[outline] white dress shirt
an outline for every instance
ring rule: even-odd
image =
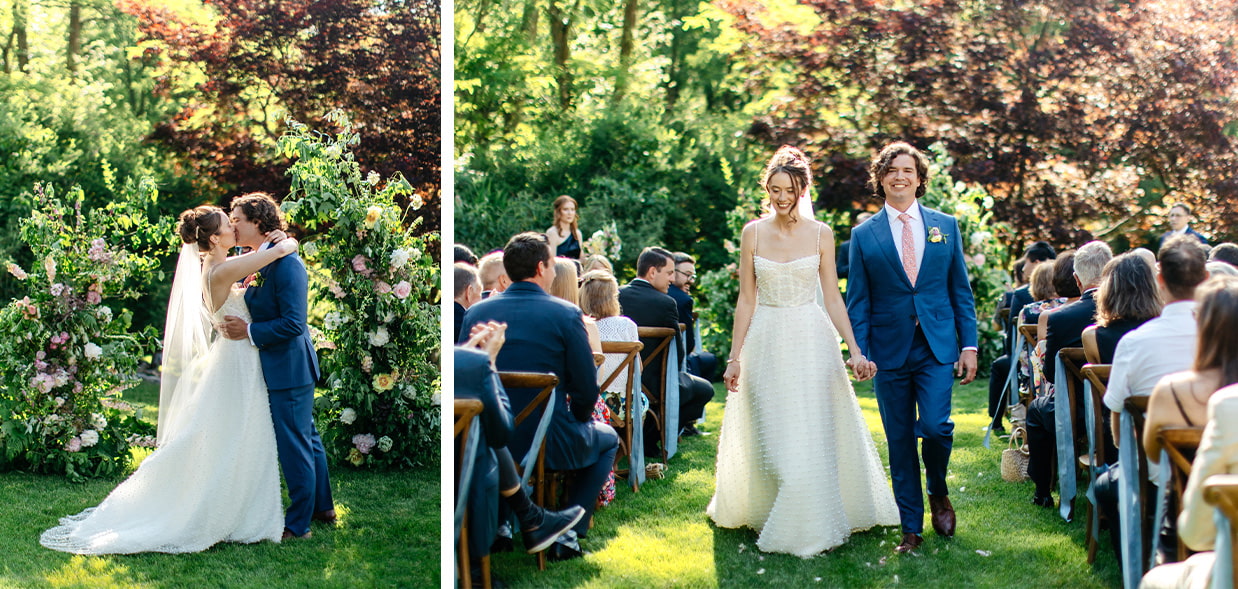
[[[909,221],[915,249],[914,256],[917,269],[921,268],[925,246],[926,232],[923,219],[923,215],[918,200],[911,205],[905,213],[911,217]],[[886,202],[884,206],[886,211],[890,229],[899,260],[902,261],[902,235],[904,223],[898,217],[902,213]]]
[[[1190,369],[1195,358],[1197,331],[1197,324],[1194,314],[1196,303],[1192,301],[1179,301],[1165,305],[1160,316],[1150,320],[1126,334],[1120,339],[1116,348],[1108,385],[1104,398],[1105,405],[1113,412],[1121,412],[1126,399],[1131,396],[1146,396],[1151,394],[1156,384],[1163,376]]]

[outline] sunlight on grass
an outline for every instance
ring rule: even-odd
[[[154,587],[154,585],[134,577],[129,567],[111,560],[98,557],[73,556],[64,566],[47,574],[44,578],[50,586],[59,588],[76,587],[86,587],[102,589],[133,589]]]

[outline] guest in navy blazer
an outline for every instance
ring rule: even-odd
[[[584,508],[587,514],[574,528],[576,537],[586,536],[598,495],[611,470],[618,447],[618,436],[610,426],[593,420],[592,413],[599,395],[596,371],[580,308],[546,293],[555,276],[553,254],[545,235],[528,232],[513,236],[504,249],[503,263],[512,284],[502,295],[481,301],[466,311],[461,331],[463,337],[478,323],[495,321],[507,324],[506,341],[496,360],[496,367],[501,371],[554,373],[559,379],[551,422],[545,436],[547,466],[553,469],[580,471],[568,483],[566,503]],[[540,410],[517,427],[508,446],[514,456],[523,457],[530,449],[537,422],[541,415]],[[566,537],[550,549],[550,559],[559,560],[583,555],[573,538]],[[528,389],[508,389],[513,411],[520,413],[539,391]]]
[[[1186,204],[1178,203],[1171,207],[1168,217],[1168,221],[1170,226],[1170,230],[1160,236],[1158,243],[1158,251],[1164,244],[1168,238],[1177,235],[1188,235],[1198,240],[1201,244],[1208,245],[1207,239],[1204,236],[1193,229],[1190,225],[1193,218],[1191,209]]]

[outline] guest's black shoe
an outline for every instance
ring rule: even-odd
[[[551,545],[547,552],[547,559],[552,562],[556,562],[570,560],[584,557],[584,552],[578,549],[568,546],[565,544],[556,542]]]
[[[1054,508],[1054,499],[1050,496],[1042,497],[1034,496],[1031,502],[1035,505],[1047,508]]]
[[[514,548],[513,538],[507,536],[496,536],[490,548],[490,554],[508,552],[513,552]]]
[[[695,428],[694,424],[688,424],[682,428],[680,435],[683,437],[690,437],[699,436],[702,434]]]
[[[576,525],[585,516],[585,508],[578,506],[572,506],[560,511],[544,511],[542,517],[542,524],[535,528],[522,530],[522,534],[527,553],[532,554],[547,549],[559,537]]]

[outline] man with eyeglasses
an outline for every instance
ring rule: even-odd
[[[696,282],[696,271],[694,258],[683,252],[676,252],[672,254],[675,265],[675,272],[668,293],[676,302],[680,321],[686,326],[687,369],[689,373],[713,382],[717,366],[716,356],[699,348],[695,333],[694,301],[689,292],[690,286]]]
[[[1177,203],[1171,207],[1168,216],[1168,222],[1170,226],[1170,230],[1163,234],[1158,241],[1158,251],[1172,237],[1181,235],[1185,235],[1193,237],[1203,244],[1208,245],[1207,239],[1201,234],[1193,229],[1190,225],[1193,219],[1192,212],[1188,205],[1181,203]]]

